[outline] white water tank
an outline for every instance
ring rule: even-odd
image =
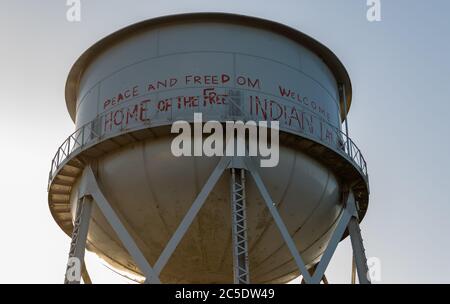
[[[49,205],[55,220],[67,234],[71,235],[78,196],[78,187],[84,167],[89,164],[95,168],[102,191],[151,265],[153,266],[219,159],[204,157],[174,157],[170,151],[171,142],[170,125],[177,120],[193,121],[193,112],[202,112],[204,120],[280,120],[280,164],[273,168],[260,168],[260,174],[304,260],[310,267],[319,260],[330,238],[342,210],[342,188],[344,184],[352,184],[363,217],[368,205],[368,183],[366,163],[359,150],[341,131],[341,123],[346,115],[340,85],[346,90],[348,110],[351,103],[351,83],[345,68],[333,53],[323,45],[300,32],[280,24],[251,17],[214,13],[202,13],[162,17],[135,24],[106,37],[86,51],[73,66],[67,81],[66,100],[69,112],[76,125],[76,130],[61,147],[53,160],[49,184]],[[171,283],[228,283],[232,281],[231,217],[229,179],[223,176],[161,274],[161,281]],[[251,283],[285,283],[299,275],[296,265],[253,182],[249,178],[247,187],[248,227]],[[139,278],[141,273],[95,204],[88,237],[88,248],[120,272]]]

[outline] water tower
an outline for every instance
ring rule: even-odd
[[[83,262],[85,248],[95,253],[118,272],[141,283],[285,283],[301,275],[305,283],[320,283],[338,243],[347,236],[351,237],[355,264],[361,284],[367,282],[367,263],[359,227],[368,207],[369,186],[366,163],[360,151],[349,137],[346,119],[351,103],[352,89],[347,71],[337,57],[326,47],[303,33],[278,23],[246,16],[216,13],[198,13],[162,17],[145,21],[125,28],[103,39],[87,50],[72,67],[66,84],[66,104],[77,129],[59,148],[52,162],[48,187],[50,211],[61,229],[72,238],[69,256]],[[173,122],[181,120],[192,122],[195,113],[202,113],[204,120],[229,121],[279,121],[280,139],[280,160],[277,167],[261,169],[253,157],[174,157],[170,148],[174,135],[170,131]],[[83,267],[84,282],[90,281]],[[79,279],[70,280],[66,282],[79,283]]]

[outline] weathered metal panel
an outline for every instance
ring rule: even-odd
[[[340,135],[334,129],[340,129],[339,104],[337,85],[330,71],[321,59],[303,46],[281,35],[249,26],[231,25],[223,23],[201,23],[160,26],[118,42],[115,46],[102,52],[84,73],[81,80],[77,121],[77,128],[99,116],[104,117],[100,129],[109,135],[145,125],[169,125],[176,120],[193,120],[193,112],[202,112],[205,120],[228,120],[230,110],[230,94],[239,92],[242,109],[246,119],[259,120],[280,120],[281,130],[297,134],[305,134],[336,145]],[[145,48],[146,43],[156,44],[156,55],[152,50],[145,59],[139,50]],[[134,57],[129,54],[140,54]]]

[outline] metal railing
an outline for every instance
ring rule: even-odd
[[[58,150],[53,159],[52,158],[51,169],[49,175],[49,185],[56,174],[63,165],[74,156],[84,150],[88,145],[92,145],[100,141],[102,137],[101,133],[98,129],[99,124],[97,123],[103,118],[100,117],[84,125],[69,136],[58,149]]]
[[[152,123],[139,124],[137,128],[119,127],[118,130],[105,132],[101,127],[106,115],[111,113],[105,113],[92,121],[84,125],[69,136],[58,149],[57,153],[52,160],[49,176],[49,186],[55,176],[62,166],[73,157],[88,148],[106,139],[108,135],[115,136],[128,132],[146,128],[152,127]],[[367,164],[360,150],[352,140],[343,132],[339,129],[325,121],[324,119],[319,117],[321,123],[326,125],[328,130],[332,130],[334,135],[332,141],[325,141],[319,136],[299,131],[292,131],[294,133],[312,140],[329,147],[334,151],[339,153],[353,163],[366,178],[367,176]]]
[[[356,145],[351,138],[347,136],[344,132],[338,130],[341,137],[343,139],[341,145],[341,149],[344,153],[361,171],[364,175],[366,178],[368,174],[367,168],[367,164],[360,150]]]

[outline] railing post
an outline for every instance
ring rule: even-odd
[[[78,141],[79,136],[79,132],[81,129],[81,144],[80,151],[89,143],[100,142],[103,135],[101,134],[105,132],[102,128],[102,122],[105,115],[100,115],[93,120],[85,124],[68,138],[59,148],[52,162],[51,177],[52,178],[58,170],[62,162],[71,156],[71,140],[75,141],[74,146],[75,148]],[[345,115],[344,124],[345,122],[345,134],[342,130],[342,125],[339,127],[331,124],[322,118],[319,118],[336,132],[337,136],[336,143],[333,139],[332,147],[338,145],[337,149],[339,153],[344,152],[351,160],[352,162],[357,164],[366,176],[367,174],[367,169],[364,158],[359,150],[349,137],[348,123],[346,114],[348,109],[345,88],[343,84],[339,84]],[[353,149],[357,152],[354,156]],[[317,136],[312,135],[315,140]],[[359,165],[358,162],[358,152],[359,154]],[[247,116],[243,118],[247,121]]]
[[[364,169],[362,155],[360,151],[359,156],[359,160],[360,166],[363,172],[366,171]]]
[[[60,154],[61,148],[58,148],[57,155],[56,167],[59,167],[60,159]]]

